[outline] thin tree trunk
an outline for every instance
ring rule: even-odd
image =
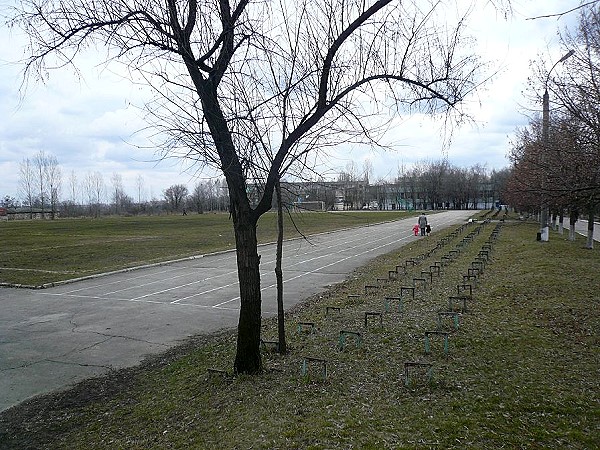
[[[570,213],[569,222],[570,222],[569,233],[569,240],[571,241],[575,241],[575,225],[578,219],[578,213],[577,211],[572,209]]]
[[[285,322],[283,298],[283,284],[282,261],[282,256],[283,236],[284,232],[283,225],[283,219],[282,202],[280,180],[278,179],[275,185],[278,209],[278,235],[277,240],[276,263],[275,272],[276,276],[277,288],[278,328],[278,347],[279,353],[283,354],[287,353],[287,348],[285,336]]]
[[[593,236],[594,232],[594,228],[595,208],[591,205],[590,205],[588,213],[588,220],[587,237],[586,248],[589,249],[593,249],[593,245],[594,241]]]
[[[565,210],[561,209],[559,215],[559,230],[558,230],[560,235],[563,235],[564,231],[564,211]]]

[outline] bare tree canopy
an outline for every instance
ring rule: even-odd
[[[415,111],[431,114],[452,114],[460,120],[459,103],[479,85],[483,65],[472,51],[472,43],[463,35],[470,10],[460,12],[460,2],[370,0],[279,0],[263,2],[216,0],[116,0],[23,0],[12,22],[22,27],[32,40],[26,72],[44,77],[49,69],[75,64],[77,53],[101,47],[107,51],[106,61],[122,63],[133,80],[152,86],[158,96],[148,106],[148,117],[166,156],[189,158],[202,164],[220,168],[226,177],[236,240],[241,303],[235,372],[259,372],[261,365],[259,348],[261,308],[259,259],[256,242],[256,224],[260,216],[271,208],[275,182],[292,167],[297,173],[316,153],[339,143],[359,142],[377,145],[392,116]],[[249,182],[261,184],[260,195],[250,200],[247,187]]]
[[[553,106],[549,129],[548,138],[544,139],[542,124],[533,120],[529,129],[520,130],[513,145],[511,156],[515,170],[511,182],[513,203],[531,207],[542,196],[549,200],[551,209],[560,212],[568,209],[571,216],[577,218],[581,209],[587,211],[589,225],[587,246],[592,249],[593,243],[592,234],[595,214],[600,203],[600,6],[587,4],[581,9],[577,26],[560,32],[560,38],[564,56],[550,65],[542,62],[535,67],[535,75],[530,86],[537,92],[548,92]],[[560,64],[561,70],[552,71]]]
[[[186,186],[179,184],[171,186],[164,191],[164,197],[172,212],[173,211],[179,211],[184,205],[185,200],[188,195],[188,190]]]
[[[167,143],[169,150],[228,171],[257,172],[284,170],[312,148],[350,140],[375,142],[376,125],[384,125],[393,110],[438,113],[456,105],[476,86],[479,64],[476,58],[461,48],[464,17],[457,17],[453,26],[447,10],[438,2],[396,2],[381,0],[368,7],[356,1],[247,2],[187,1],[149,2],[90,2],[86,0],[46,1],[24,1],[26,12],[17,18],[32,39],[32,57],[29,62],[29,72],[45,77],[47,68],[72,64],[77,53],[90,46],[105,45],[108,50],[107,60],[116,59],[125,64],[135,80],[151,83],[156,89],[159,106],[151,104],[149,113],[171,138]],[[216,150],[226,143],[215,142],[216,125],[203,95],[217,96],[219,111],[226,133],[231,133],[237,159]],[[381,112],[380,122],[372,120]]]

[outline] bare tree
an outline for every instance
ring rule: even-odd
[[[98,171],[94,171],[92,175],[91,179],[94,196],[95,208],[95,216],[97,217],[100,213],[100,212],[106,189],[102,173]]]
[[[423,161],[418,161],[413,167],[410,172],[408,176],[408,184],[409,194],[411,201],[411,209],[425,208],[424,201],[423,177],[422,177],[425,172],[425,167]]]
[[[588,204],[590,189],[589,167],[597,167],[590,172],[597,170],[598,165],[590,160],[585,150],[585,140],[582,140],[582,127],[578,121],[567,117],[558,117],[551,121],[549,133],[549,145],[544,145],[541,134],[541,124],[539,120],[533,120],[528,127],[518,131],[509,156],[514,163],[508,179],[506,192],[509,203],[521,210],[538,212],[540,207],[539,199],[543,195],[554,214],[561,215],[563,210],[567,210],[570,218],[570,240],[575,240],[575,224],[581,212]]]
[[[79,187],[77,175],[75,170],[71,170],[69,178],[69,189],[70,199],[73,204],[77,204],[79,203],[78,192],[78,187]]]
[[[171,186],[164,191],[164,196],[165,200],[172,212],[178,211],[184,206],[186,197],[188,196],[188,190],[186,186],[181,184]]]
[[[206,208],[206,203],[208,197],[206,193],[206,188],[205,184],[201,182],[197,182],[192,192],[189,197],[189,200],[193,208],[198,214],[202,214]]]
[[[163,144],[170,156],[189,158],[221,169],[227,182],[236,243],[241,304],[234,371],[253,374],[262,368],[259,348],[261,319],[260,260],[257,249],[256,228],[259,217],[271,208],[275,182],[290,169],[304,162],[315,149],[343,143],[360,142],[375,145],[391,114],[415,111],[440,115],[453,110],[477,86],[480,62],[463,47],[464,15],[452,20],[453,8],[444,9],[445,2],[374,0],[370,2],[315,0],[261,2],[216,0],[134,0],[126,2],[75,0],[23,0],[15,20],[31,38],[32,53],[27,66],[29,73],[45,74],[46,67],[72,63],[80,50],[100,42],[115,52],[108,58],[119,60],[157,90],[157,102],[149,105],[149,118],[166,139]],[[258,188],[251,200],[249,184]]]
[[[346,165],[345,170],[339,173],[338,178],[338,182],[343,182],[343,195],[346,202],[344,209],[359,209],[364,202],[365,195],[364,188],[364,180],[361,179],[359,175],[357,166],[353,160],[351,160]]]
[[[373,171],[373,164],[371,160],[368,159],[363,162],[363,178],[368,186],[369,183],[371,179],[372,181]]]
[[[498,170],[492,169],[490,176],[490,181],[492,193],[492,197],[497,200],[502,204],[506,205],[507,203],[505,198],[506,188],[507,182],[511,174],[510,168],[505,168]]]
[[[20,165],[19,172],[19,190],[22,201],[26,203],[29,208],[29,218],[33,219],[33,207],[35,199],[34,188],[35,190],[35,170],[32,161],[28,158],[24,158]]]
[[[79,181],[75,170],[71,170],[68,175],[67,183],[68,185],[66,190],[68,198],[61,203],[62,207],[61,211],[61,215],[70,216],[75,216],[78,212],[80,208],[79,207],[81,204],[81,197]]]
[[[541,155],[542,151],[541,122],[539,119],[531,122],[529,126],[516,130],[516,134],[511,146],[508,156],[512,163],[512,168],[511,177],[508,183],[508,198],[511,204],[520,211],[539,212],[540,204],[539,200],[542,187],[541,179],[544,175]]]
[[[447,182],[446,187],[446,202],[454,208],[457,209],[468,209],[469,198],[468,179],[468,171],[464,168],[450,167],[446,177]]]
[[[138,207],[141,207],[144,188],[144,178],[140,173],[136,178],[137,199]]]
[[[115,209],[115,213],[119,214],[121,211],[124,198],[126,195],[124,190],[122,178],[121,174],[114,172],[111,177],[112,191],[112,201]]]
[[[82,182],[82,188],[84,192],[84,204],[87,203],[90,213],[92,213],[92,206],[94,202],[94,196],[92,178],[92,173],[88,172]]]
[[[399,187],[398,191],[396,194],[396,200],[399,204],[399,209],[409,209],[409,197],[410,175],[410,171],[403,164],[398,166],[397,173],[396,183]]]
[[[228,188],[227,180],[223,178],[218,183],[218,196],[220,205],[219,210],[222,211],[229,211],[230,199]]]
[[[75,205],[79,204],[80,200],[78,193],[79,186],[78,181],[77,175],[75,170],[71,170],[69,178],[69,188],[70,198],[74,205]]]
[[[58,207],[60,202],[60,195],[62,183],[62,172],[55,155],[47,155],[44,171],[44,175],[46,182],[50,205],[51,211],[51,218],[54,219],[58,211]]]
[[[42,216],[44,216],[45,210],[46,201],[48,197],[46,182],[46,167],[48,163],[48,159],[46,153],[42,150],[35,154],[32,160],[33,165],[35,169],[36,176],[37,190],[38,188],[37,196],[42,212]]]
[[[532,88],[539,93],[546,87],[554,104],[553,119],[549,121],[548,144],[545,148],[530,138],[528,144],[517,148],[528,149],[522,156],[530,155],[527,165],[521,163],[521,169],[537,167],[536,179],[546,181],[538,190],[548,202],[555,215],[569,205],[572,219],[576,219],[581,209],[588,212],[588,249],[593,247],[594,218],[600,201],[600,6],[595,2],[588,2],[580,11],[578,26],[574,30],[566,29],[560,33],[565,56],[560,60],[565,70],[557,71],[548,70],[543,62],[536,67]],[[544,157],[539,156],[542,149]]]
[[[471,202],[472,208],[475,209],[478,207],[478,200],[484,198],[484,195],[482,195],[482,188],[486,179],[486,171],[485,167],[479,164],[477,164],[469,168],[469,174],[467,186],[468,186],[468,195]]]
[[[58,208],[60,192],[62,181],[62,173],[56,156],[50,154],[46,154],[42,149],[34,155],[32,159],[25,163],[26,167],[29,163],[31,166],[31,173],[35,175],[35,183],[37,187],[37,200],[44,215],[47,206],[50,206],[51,218],[54,219]]]
[[[426,207],[428,202],[432,209],[436,209],[442,202],[443,191],[442,190],[448,170],[449,164],[447,160],[438,160],[440,161],[428,162],[424,162],[424,171],[421,176],[421,185]]]
[[[585,208],[588,214],[587,248],[593,248],[593,235],[595,215],[600,203],[600,5],[595,4],[588,8],[582,9],[580,13],[578,26],[574,31],[566,30],[560,35],[564,48],[574,51],[573,56],[565,61],[567,68],[559,79],[551,85],[556,88],[552,91],[558,99],[559,104],[566,110],[571,120],[575,120],[579,125],[579,145],[577,149],[581,158],[586,162],[580,166],[579,174],[580,195],[584,197]]]
[[[86,193],[90,213],[95,217],[99,216],[102,203],[104,197],[105,187],[102,174],[98,171],[94,172],[88,172],[84,181],[84,189]]]

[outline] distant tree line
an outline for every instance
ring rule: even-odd
[[[478,164],[465,168],[452,165],[445,159],[431,161],[419,161],[409,169],[399,167],[395,178],[390,180],[381,178],[372,183],[369,182],[372,169],[371,164],[365,164],[361,172],[351,163],[338,177],[338,191],[342,189],[342,195],[349,209],[363,208],[367,206],[377,205],[377,209],[467,209],[490,208],[499,203],[506,203],[504,189],[510,174],[510,169],[487,170],[485,166]]]
[[[45,211],[49,211],[53,219],[59,208],[62,174],[56,157],[45,153],[44,151],[40,151],[31,158],[25,158],[20,166],[19,175],[19,193],[23,203],[29,206],[29,212],[31,218],[32,216],[34,207]]]
[[[511,174],[509,169],[488,171],[484,166],[477,164],[467,168],[460,168],[451,164],[446,160],[420,161],[408,170],[400,167],[394,179],[380,178],[372,182],[372,166],[366,163],[360,171],[351,163],[340,173],[335,181],[328,181],[322,178],[310,181],[282,182],[283,197],[282,202],[288,206],[300,207],[311,202],[320,202],[326,210],[339,209],[469,209],[493,207],[498,202],[505,203],[504,188]],[[227,185],[224,179],[210,179],[197,182],[190,191],[185,184],[174,184],[163,190],[161,198],[144,199],[144,180],[141,175],[136,178],[136,191],[135,198],[125,192],[122,175],[114,172],[107,181],[100,171],[88,172],[81,178],[72,170],[65,179],[55,156],[41,151],[32,158],[24,158],[20,166],[19,179],[19,199],[7,196],[0,200],[3,207],[19,211],[30,218],[37,212],[44,211],[52,218],[59,214],[63,217],[97,217],[105,215],[141,215],[202,213],[229,210],[229,199]],[[260,195],[260,186],[253,186],[256,195]]]
[[[19,166],[18,197],[6,195],[0,198],[0,206],[14,212],[19,212],[21,217],[33,218],[41,213],[46,217],[53,219],[59,215],[63,217],[97,217],[105,215],[149,215],[187,212],[228,211],[228,197],[226,185],[223,179],[206,180],[197,182],[190,193],[184,184],[175,184],[164,190],[160,198],[145,199],[144,178],[139,174],[135,181],[135,198],[125,191],[122,174],[114,172],[107,181],[100,171],[91,171],[82,176],[73,170],[65,176],[55,155],[40,151],[32,157],[25,157]]]

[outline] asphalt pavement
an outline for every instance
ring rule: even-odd
[[[164,351],[193,335],[206,334],[238,325],[239,299],[235,252],[226,252],[159,266],[110,275],[41,290],[0,288],[0,412],[33,396],[65,388],[86,378],[101,375],[111,370],[136,365],[149,355]],[[344,280],[348,274],[374,257],[390,252],[421,238],[413,236],[411,229],[416,219],[414,218],[312,236],[307,240],[300,239],[285,241],[283,257],[285,304],[288,309],[306,298]],[[265,317],[276,314],[275,261],[275,245],[260,246],[263,313]],[[464,222],[474,211],[446,211],[428,216],[434,231]]]

